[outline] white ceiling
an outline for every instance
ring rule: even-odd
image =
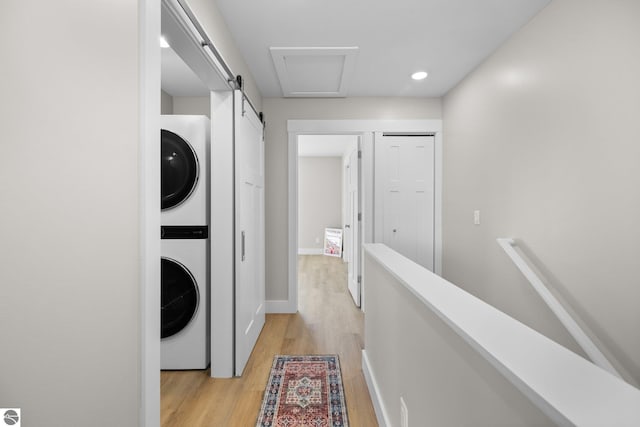
[[[303,157],[341,157],[345,152],[353,147],[357,142],[358,137],[355,135],[300,135],[298,138],[298,156]]]
[[[359,47],[355,68],[347,90],[347,96],[405,96],[440,97],[452,88],[511,35],[547,4],[551,0],[347,0],[215,0],[263,95],[267,97],[283,97],[269,48],[274,47]],[[410,79],[410,75],[416,70],[426,70],[429,74],[428,79],[417,82]]]

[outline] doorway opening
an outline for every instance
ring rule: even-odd
[[[356,306],[360,306],[359,270],[360,260],[360,239],[358,215],[361,211],[358,191],[360,187],[359,156],[360,135],[317,134],[319,135],[299,135],[297,142],[297,160],[298,170],[297,193],[298,228],[297,251],[299,257],[324,256],[340,258],[346,267],[345,281]],[[298,284],[302,282],[298,277]]]
[[[433,137],[433,248],[433,272],[441,275],[442,252],[442,120],[398,120],[358,119],[356,120],[287,120],[288,142],[288,246],[287,250],[288,268],[288,299],[279,304],[277,312],[284,313],[294,313],[298,311],[298,195],[298,139],[307,135],[349,135],[358,136],[360,145],[358,201],[360,209],[358,225],[359,239],[359,247],[362,255],[364,244],[377,242],[374,231],[376,226],[374,196],[374,141],[388,135],[417,135],[428,134]],[[359,285],[361,310],[366,313],[366,277],[362,275]]]

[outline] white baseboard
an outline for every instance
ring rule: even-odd
[[[296,304],[288,300],[266,300],[265,305],[266,313],[292,314],[297,312],[297,308]]]
[[[379,388],[372,370],[365,350],[363,348],[362,353],[362,369],[375,411],[377,420],[380,427],[387,427],[392,425],[390,422],[383,403]]]
[[[322,255],[323,253],[323,249],[321,248],[298,248],[298,255]]]

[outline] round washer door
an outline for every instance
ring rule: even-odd
[[[161,133],[161,209],[163,210],[171,208],[178,205],[186,200],[191,194],[195,188],[198,180],[199,168],[197,156],[190,144],[178,135],[162,128]]]
[[[162,257],[161,262],[161,338],[166,338],[178,333],[188,325],[196,314],[198,308],[199,296],[197,284],[195,280],[189,271],[185,266],[174,260]]]

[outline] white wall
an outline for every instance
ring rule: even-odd
[[[21,407],[25,426],[89,425],[94,426],[137,426],[140,406],[140,364],[139,161],[139,97],[138,2],[101,2],[9,0],[2,2],[0,17],[0,50],[3,55],[0,113],[1,143],[0,188],[0,338],[0,403],[6,407]]]
[[[498,237],[516,237],[553,286],[628,372],[627,379],[640,383],[640,309],[640,267],[639,256],[640,180],[640,145],[637,140],[640,133],[640,49],[640,2],[633,0],[555,0],[444,98],[444,277],[573,350],[575,344],[494,241]],[[474,209],[480,209],[482,225],[473,226]]]
[[[367,288],[367,309],[365,319],[365,349],[368,368],[377,383],[380,404],[387,415],[390,427],[400,426],[400,397],[407,405],[409,425],[425,425],[442,427],[477,426],[502,426],[506,427],[527,426],[554,426],[553,422],[521,393],[492,365],[457,334],[373,257],[365,251],[364,260],[364,276]]]
[[[341,157],[299,157],[298,162],[298,248],[306,250],[316,250],[321,254],[324,242],[324,228],[342,228],[342,195],[343,189],[342,180],[343,170]]]
[[[286,98],[263,98],[263,106],[266,122],[266,151],[265,155],[266,169],[265,173],[266,181],[265,189],[266,197],[266,268],[267,276],[266,300],[288,300],[288,295],[288,219],[286,213],[288,208],[287,179],[288,163],[288,146],[287,119],[320,119],[329,120],[352,119],[436,119],[441,118],[441,99],[409,98],[372,98],[298,99]]]
[[[164,91],[161,91],[161,114],[166,115],[174,114],[173,113],[173,97]]]
[[[204,115],[210,118],[211,111],[210,98],[208,97],[197,97],[175,96],[173,99],[173,107],[172,114],[181,115]]]

